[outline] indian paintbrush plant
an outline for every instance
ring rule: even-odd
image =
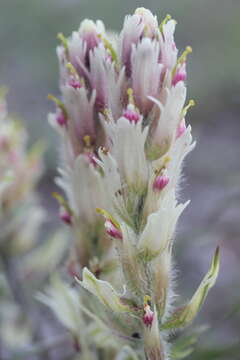
[[[61,166],[57,183],[64,190],[65,197],[55,194],[60,203],[60,218],[71,227],[73,240],[67,269],[75,279],[76,286],[72,287],[58,277],[54,278],[47,295],[40,295],[41,300],[51,306],[78,342],[81,359],[96,359],[100,358],[109,359],[173,359],[173,351],[169,342],[169,333],[192,323],[217,277],[219,268],[219,248],[215,251],[209,271],[190,300],[180,307],[175,306],[173,249],[175,229],[180,215],[190,202],[179,203],[179,185],[183,160],[196,144],[192,142],[191,125],[186,125],[185,118],[194,101],[190,100],[186,106],[186,68],[187,56],[192,50],[189,46],[180,56],[174,40],[175,22],[168,14],[159,26],[157,18],[148,9],[138,8],[133,15],[126,16],[120,35],[106,32],[102,21],[84,20],[77,31],[68,38],[59,33],[60,45],[56,48],[59,61],[61,99],[49,96],[55,102],[56,112],[49,115],[49,120],[61,137]]]

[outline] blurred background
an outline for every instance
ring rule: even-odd
[[[10,89],[7,99],[10,111],[23,118],[30,135],[30,143],[43,138],[47,146],[47,151],[45,156],[46,172],[40,183],[39,189],[43,205],[51,211],[48,222],[50,228],[59,226],[55,201],[51,199],[51,193],[54,189],[53,179],[58,161],[58,151],[57,136],[47,123],[47,113],[54,108],[47,98],[48,92],[58,96],[58,68],[55,50],[57,43],[56,34],[61,31],[67,36],[77,29],[83,18],[102,19],[107,28],[118,31],[121,27],[125,15],[134,11],[136,7],[143,6],[148,8],[162,20],[168,12],[177,20],[176,42],[180,52],[188,45],[194,47],[188,61],[188,98],[193,98],[197,105],[189,112],[187,120],[192,124],[194,136],[197,140],[197,146],[187,159],[183,183],[183,199],[191,199],[191,203],[181,219],[177,238],[176,259],[179,269],[179,282],[178,293],[191,295],[206,272],[215,246],[220,243],[222,250],[222,261],[220,275],[216,286],[210,293],[197,323],[208,324],[212,327],[202,337],[194,359],[240,359],[240,355],[232,352],[240,343],[240,140],[240,0],[141,0],[40,0],[0,0],[0,83]],[[210,350],[226,347],[230,352],[210,358]],[[208,357],[204,352],[208,348]]]

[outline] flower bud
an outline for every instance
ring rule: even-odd
[[[60,208],[60,218],[65,224],[70,225],[72,224],[72,217],[66,209],[66,207],[65,209],[62,205]]]
[[[100,208],[97,208],[96,211],[104,217],[105,221],[104,225],[106,230],[107,234],[114,238],[122,240],[123,236],[122,235],[122,231],[120,227],[120,225],[107,211]]]
[[[74,78],[71,78],[69,81],[69,85],[73,87],[75,89],[81,88],[81,85],[80,81]]]
[[[129,120],[130,123],[134,123],[136,124],[140,119],[140,114],[135,110],[133,105],[131,104],[129,104],[127,108],[128,109],[125,109],[123,113],[123,117],[124,117]]]
[[[160,191],[164,189],[165,187],[169,182],[169,180],[170,180],[168,175],[167,174],[167,170],[165,169],[161,174],[156,177],[154,182],[153,185],[153,189],[157,191]]]
[[[144,307],[144,313],[143,320],[144,324],[148,327],[151,327],[152,325],[152,324],[154,317],[154,312],[153,312],[148,304],[145,304]]]
[[[107,234],[116,239],[122,240],[122,234],[121,230],[116,227],[110,219],[107,219],[104,224]]]
[[[166,354],[165,345],[161,336],[160,335],[159,327],[158,322],[158,315],[155,307],[154,309],[154,313],[152,316],[152,320],[151,325],[145,327],[144,330],[144,347],[146,359],[151,360],[160,360],[167,359]]]
[[[174,75],[172,81],[172,85],[174,86],[180,81],[185,81],[187,76],[186,71],[186,64],[184,61],[184,63],[177,67],[176,73]]]
[[[67,124],[67,120],[65,115],[61,109],[59,109],[57,110],[56,119],[57,123],[61,126],[65,126]]]

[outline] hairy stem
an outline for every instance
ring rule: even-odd
[[[160,337],[159,333],[151,330],[146,332],[145,333],[144,343],[145,359],[148,360],[167,360],[166,350],[165,347],[166,347],[164,342],[162,338]]]

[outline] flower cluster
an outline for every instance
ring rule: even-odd
[[[157,19],[149,10],[138,8],[134,14],[126,17],[119,36],[107,33],[102,22],[86,20],[81,23],[80,28],[67,39],[60,33],[61,44],[57,49],[60,71],[61,101],[50,95],[56,105],[56,112],[49,115],[49,120],[62,136],[62,167],[57,182],[65,192],[66,200],[57,194],[61,206],[60,216],[72,229],[75,242],[74,261],[81,267],[76,277],[81,286],[81,308],[106,333],[124,340],[131,358],[167,359],[170,353],[167,343],[167,334],[169,330],[185,326],[192,322],[217,276],[219,264],[219,250],[215,253],[210,270],[189,303],[175,310],[174,302],[172,251],[175,230],[178,219],[188,203],[178,203],[178,188],[183,160],[196,144],[192,142],[190,125],[186,126],[185,119],[188,109],[195,103],[191,99],[186,106],[186,57],[191,51],[190,46],[179,56],[174,40],[175,21],[168,15],[159,26]]]

